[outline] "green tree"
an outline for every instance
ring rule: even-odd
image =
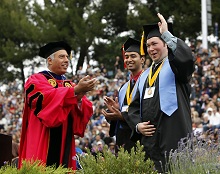
[[[120,48],[128,36],[140,39],[142,32],[142,25],[149,23],[159,22],[156,14],[158,10],[167,19],[173,16],[174,28],[175,35],[183,39],[187,38],[194,39],[201,34],[201,0],[191,0],[183,1],[175,0],[171,1],[153,0],[144,1],[134,0],[100,0],[96,1],[86,0],[44,0],[44,5],[40,4],[35,0],[32,6],[29,0],[0,0],[0,18],[1,22],[0,33],[0,57],[1,65],[0,69],[3,73],[0,79],[12,80],[16,77],[24,81],[24,74],[23,70],[25,66],[24,62],[27,60],[33,60],[37,55],[39,47],[50,41],[54,41],[63,40],[67,42],[72,46],[74,55],[71,63],[77,64],[77,70],[87,60],[93,59],[105,64],[108,69],[113,69],[116,56],[121,56]],[[220,0],[212,0],[212,25],[209,29],[209,34],[214,32],[214,23],[220,21]],[[11,65],[16,69],[10,72],[8,70]],[[34,66],[38,66],[41,62],[33,62]]]
[[[2,79],[6,79],[10,81],[16,78],[21,79],[24,84],[25,79],[24,74],[24,61],[28,59],[32,60],[36,52],[36,46],[34,40],[37,35],[37,32],[34,25],[29,17],[30,15],[30,6],[28,0],[2,0],[0,3],[0,18],[1,22],[0,33],[0,42],[1,46],[0,55],[0,60],[3,66],[1,66],[1,71],[4,72],[0,78]],[[11,66],[15,68],[13,71],[10,72],[9,73],[7,67]]]
[[[119,35],[122,33],[128,31],[127,18],[128,2],[130,1],[126,0],[111,0],[109,1],[103,1],[100,5],[100,13],[102,17],[102,21],[104,21],[106,25],[102,32],[103,33],[102,38],[100,38],[99,42],[94,43],[93,48],[94,46],[94,51],[91,57],[101,63],[104,63],[106,68],[109,70],[113,70],[114,65],[116,56],[121,56],[120,48],[121,48],[123,43],[127,38]]]
[[[60,0],[53,2],[49,0],[44,0],[44,6],[39,5],[36,1],[34,4],[34,11],[33,20],[37,23],[37,27],[42,31],[41,38],[41,44],[46,43],[50,41],[61,40],[68,42],[72,47],[74,55],[73,56],[73,61],[77,60],[76,59],[75,55],[79,55],[78,63],[77,65],[77,69],[84,64],[85,58],[89,59],[88,52],[89,48],[92,44],[95,37],[99,37],[102,33],[103,24],[101,22],[101,17],[99,13],[99,7],[93,1],[87,0],[68,0],[64,1]]]
[[[217,35],[219,39],[220,37],[220,32],[219,30],[220,26],[219,28],[220,24],[220,14],[219,16],[220,12],[220,1],[218,0],[213,0],[211,1],[212,7],[212,26],[210,27],[210,31],[208,32],[216,34],[215,33],[215,23],[218,23],[218,28]]]
[[[191,39],[195,39],[198,37],[197,36],[201,35],[201,0],[193,0],[181,1],[177,0],[169,1],[156,0],[158,1],[152,0],[148,0],[148,6],[151,12],[155,14],[157,8],[162,15],[164,15],[165,19],[169,19],[172,15],[173,16],[174,30],[175,35],[179,37],[184,40],[187,37]],[[214,30],[210,30],[210,29],[214,27],[214,23],[220,20],[220,15],[219,17],[220,9],[220,1],[218,0],[211,0],[212,7],[212,26],[210,27],[209,28],[209,33],[207,34],[212,34]],[[154,21],[158,21],[157,19]]]

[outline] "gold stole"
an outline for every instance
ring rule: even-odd
[[[148,93],[150,95],[152,93],[151,88],[155,81],[161,69],[165,59],[163,61],[157,70],[154,74],[152,78],[153,68],[152,69],[153,65],[153,63],[150,69],[150,71],[148,77],[149,88]]]

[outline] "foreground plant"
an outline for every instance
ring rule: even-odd
[[[60,165],[57,169],[55,166],[48,166],[42,165],[40,161],[23,161],[22,168],[18,170],[16,167],[17,166],[10,165],[6,165],[0,168],[0,174],[66,174],[74,173],[74,171],[70,169],[66,168],[64,168],[61,166]]]
[[[130,173],[135,174],[157,174],[157,173],[154,168],[154,163],[150,160],[144,161],[144,158],[145,154],[143,151],[143,145],[142,147],[138,141],[136,151],[132,149],[130,154],[122,148],[120,150],[117,156],[117,157],[109,151],[108,152],[107,145],[104,149],[102,153],[98,153],[97,157],[93,156],[89,151],[88,153],[85,157],[81,158],[81,162],[83,169],[75,172],[78,174],[82,173],[89,174],[126,174]]]
[[[88,150],[88,154],[81,158],[81,164],[83,168],[82,170],[73,171],[73,170],[65,168],[61,166],[57,168],[54,166],[47,166],[41,165],[39,161],[31,162],[24,161],[21,169],[19,170],[14,166],[10,165],[6,165],[0,168],[0,174],[48,174],[46,173],[55,174],[75,173],[78,174],[126,174],[130,173],[135,174],[158,174],[155,170],[153,161],[149,160],[145,161],[144,158],[145,154],[142,147],[138,141],[136,150],[132,149],[130,154],[122,148],[121,148],[119,152],[116,157],[111,151],[109,151],[106,145],[102,152],[103,153],[98,153],[97,156],[92,155]],[[170,174],[219,174],[220,168],[220,145],[218,139],[214,141],[211,134],[205,138],[200,135],[195,136],[191,135],[181,140],[178,147],[175,151],[171,151],[166,165],[167,173]]]
[[[219,174],[220,168],[220,148],[219,141],[213,140],[212,137],[212,132],[210,135],[204,138],[203,135],[198,134],[197,136],[191,135],[186,138],[182,139],[179,144],[178,149],[173,152],[171,152],[169,158],[169,163],[166,165],[169,169],[169,173],[174,174],[184,174],[188,173],[193,174]]]

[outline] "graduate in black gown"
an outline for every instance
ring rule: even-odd
[[[132,132],[130,128],[126,122],[123,117],[128,114],[128,108],[132,100],[132,99],[135,95],[137,87],[135,84],[139,77],[143,71],[143,67],[145,60],[145,56],[140,53],[140,48],[141,42],[132,38],[128,38],[124,44],[122,50],[123,48],[122,53],[124,57],[124,62],[126,66],[126,67],[130,72],[130,79],[120,88],[118,97],[114,100],[111,98],[106,96],[104,99],[106,105],[109,111],[108,112],[104,110],[103,109],[103,113],[107,120],[109,120],[110,124],[110,136],[116,136],[116,142],[117,148],[123,147],[126,151],[130,152],[131,149],[135,146],[135,142],[134,142],[130,140],[131,132]],[[116,153],[117,151],[119,149],[116,149]]]
[[[151,66],[145,71],[144,71],[139,79],[139,86],[135,97],[129,107],[128,114],[125,118],[132,130],[132,139],[136,140],[137,134],[141,136],[141,144],[143,144],[146,155],[146,159],[149,158],[154,161],[156,170],[161,173],[165,172],[165,156],[169,156],[169,151],[177,149],[179,140],[185,137],[192,132],[192,127],[190,105],[190,98],[189,100],[190,93],[189,82],[194,69],[194,58],[190,48],[180,39],[174,36],[173,37],[172,25],[167,23],[162,15],[158,13],[158,16],[160,20],[157,24],[147,25],[143,25],[146,47],[147,45],[147,51],[153,62]]]

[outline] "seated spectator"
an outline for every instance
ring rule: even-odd
[[[82,151],[85,153],[87,153],[87,150],[91,151],[92,147],[92,145],[89,139],[90,138],[85,137],[83,138],[82,147]]]
[[[204,119],[208,119],[207,123],[204,125],[203,126],[203,131],[205,132],[209,130],[213,130],[212,131],[216,129],[216,128],[220,128],[220,116],[218,114],[214,114],[213,111],[213,110],[210,106],[207,110],[207,111],[204,115]]]
[[[192,124],[193,131],[195,135],[199,133],[202,133],[203,131],[203,127],[201,118],[197,117],[199,118],[195,118],[193,121],[193,126]]]
[[[209,119],[207,115],[203,114],[202,119],[203,131],[204,133],[208,131],[206,130],[209,130]]]
[[[216,107],[214,107],[212,112],[213,112],[211,116],[209,117],[210,123],[211,127],[212,125],[212,130],[219,129],[220,129],[220,114],[217,112]]]
[[[100,134],[98,134],[95,136],[95,140],[92,142],[92,146],[97,145],[99,145],[97,144],[101,142],[104,147],[105,142],[104,144],[104,142],[101,138]]]
[[[116,152],[116,146],[114,142],[110,142],[112,143],[109,143],[108,148],[108,150],[112,152],[112,154],[115,154]]]
[[[80,146],[80,140],[79,139],[75,139],[75,145],[76,153],[79,155],[83,155],[83,152]]]
[[[102,142],[100,141],[97,142],[97,143],[92,146],[91,154],[95,156],[96,158],[97,156],[98,152],[99,153],[103,154],[103,146],[104,146]]]

